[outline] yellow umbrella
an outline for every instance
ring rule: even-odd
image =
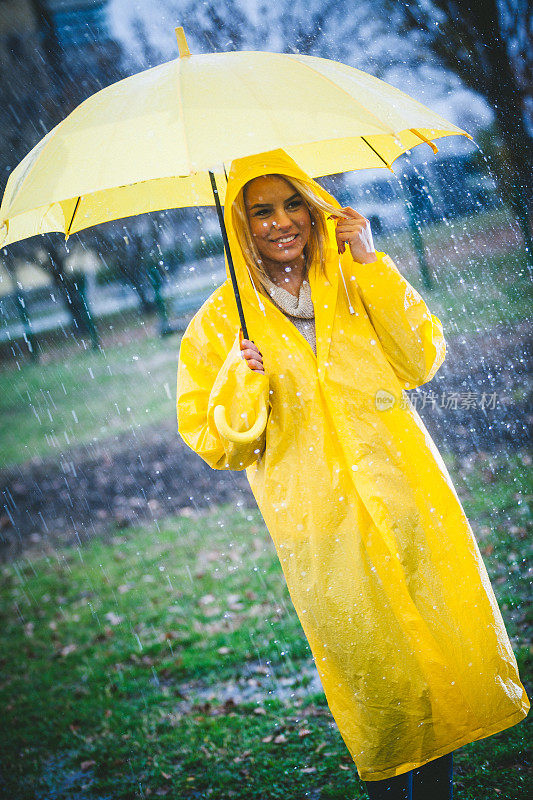
[[[182,27],[176,29],[179,58],[117,82],[88,98],[42,139],[14,170],[7,183],[0,210],[0,247],[34,235],[56,231],[69,235],[103,222],[163,209],[216,204],[243,334],[248,335],[224,224],[216,178],[236,158],[282,148],[312,177],[365,168],[388,167],[403,153],[424,142],[436,152],[435,139],[451,135],[471,136],[401,91],[372,76],[338,62],[309,56],[252,51],[191,56]],[[228,439],[237,434],[224,425],[223,409],[219,409],[217,423]],[[223,196],[224,181],[217,181]]]
[[[208,171],[222,172],[222,165],[239,157],[282,148],[312,177],[364,168],[390,167],[398,156],[425,141],[436,151],[433,141],[446,135],[470,135],[399,90],[363,72],[337,62],[310,56],[264,52],[230,52],[191,56],[182,28],[177,28],[179,58],[117,82],[88,98],[42,139],[14,170],[8,181],[0,209],[0,247],[34,235],[55,231],[68,235],[103,222],[162,209],[214,204]]]

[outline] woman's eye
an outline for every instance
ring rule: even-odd
[[[253,215],[257,217],[262,216],[264,216],[263,217],[268,215],[269,213],[268,209],[260,209]]]
[[[302,205],[302,201],[298,199],[299,200],[294,200],[289,203],[288,206],[290,208],[296,208],[301,206]]]

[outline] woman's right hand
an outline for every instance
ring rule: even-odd
[[[251,341],[243,338],[240,343],[240,347],[243,358],[245,359],[249,368],[262,374],[265,374],[263,363],[263,358],[257,346]]]

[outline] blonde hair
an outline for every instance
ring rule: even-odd
[[[305,250],[306,254],[306,276],[313,261],[318,257],[320,270],[325,273],[325,243],[327,238],[326,215],[338,217],[347,217],[343,210],[325,201],[304,182],[299,179],[276,173],[272,177],[278,177],[283,179],[293,187],[303,199],[311,217],[311,230]],[[245,187],[252,181],[249,181],[239,192],[232,206],[232,220],[237,239],[247,266],[254,281],[258,283],[266,292],[268,276],[263,267],[261,258],[253,238],[250,227],[244,199]]]

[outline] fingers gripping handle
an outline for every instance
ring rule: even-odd
[[[249,443],[260,436],[266,426],[267,420],[267,409],[263,406],[260,410],[255,422],[249,430],[240,432],[232,429],[228,423],[224,406],[219,405],[214,408],[214,418],[215,424],[219,432],[222,436],[230,441],[238,443]]]

